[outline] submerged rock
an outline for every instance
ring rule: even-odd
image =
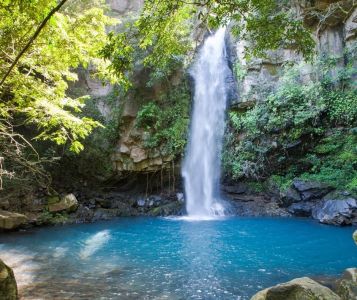
[[[341,298],[331,290],[326,287],[307,277],[298,278],[288,282],[271,287],[259,292],[252,297],[251,300],[318,300],[340,300]]]
[[[57,203],[49,204],[49,211],[52,213],[56,212],[60,212],[65,211],[70,213],[71,212],[75,212],[78,207],[78,202],[74,194],[69,194],[65,196]]]
[[[312,213],[313,217],[321,222],[321,223],[337,225],[349,225],[353,223],[355,216],[357,212],[357,201],[350,196],[346,196],[341,193],[335,192],[327,195],[317,204]]]
[[[12,269],[9,267],[0,259],[0,299],[3,300],[17,300],[18,298],[18,293],[16,281]]]
[[[13,230],[18,228],[28,223],[28,218],[24,215],[17,213],[0,210],[0,230]]]

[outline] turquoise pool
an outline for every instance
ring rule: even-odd
[[[15,269],[21,292],[25,299],[84,299],[247,299],[260,289],[301,276],[329,276],[339,275],[346,267],[357,267],[357,249],[351,237],[354,228],[349,227],[342,228],[322,225],[308,219],[270,218],[230,218],[213,221],[188,221],[176,219],[152,218],[124,218],[108,222],[36,229],[30,231],[0,235],[0,256]]]

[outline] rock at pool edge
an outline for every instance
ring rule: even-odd
[[[311,300],[341,300],[341,298],[331,290],[328,288],[307,277],[302,277],[290,281],[286,283],[280,284],[273,287],[268,288],[259,292],[252,297],[251,300]]]
[[[0,210],[0,231],[3,230],[14,230],[27,223],[28,221],[27,217],[24,215],[12,212],[4,211],[5,210]]]
[[[0,299],[5,300],[17,300],[18,298],[18,293],[16,281],[12,269],[9,267],[0,259]]]

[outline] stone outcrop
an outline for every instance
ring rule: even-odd
[[[287,211],[293,215],[301,217],[312,217],[322,223],[334,225],[349,225],[357,223],[357,200],[349,193],[345,191],[330,191],[334,189],[331,186],[318,182],[295,179],[293,182],[291,187],[284,192],[280,194],[281,202],[282,202],[281,207],[287,207]]]
[[[345,64],[344,55],[344,49],[356,41],[357,33],[357,6],[356,1],[350,0],[323,0],[311,1],[291,0],[292,6],[302,17],[306,26],[312,29],[317,45],[318,52],[334,56],[338,61],[336,68],[331,71],[332,76],[337,75],[339,68]],[[236,41],[236,62],[245,70],[245,74],[239,83],[238,96],[236,100],[231,102],[233,106],[242,109],[253,106],[255,102],[264,100],[261,96],[258,91],[263,86],[274,88],[279,78],[279,72],[285,62],[300,62],[304,59],[292,49],[281,49],[274,51],[269,51],[267,57],[263,59],[254,59],[247,61],[244,56],[244,48],[249,45],[246,40]],[[304,82],[308,82],[311,78],[311,68],[307,63],[302,71],[301,76]]]
[[[234,184],[232,183],[221,186],[221,193],[224,198],[229,200],[232,208],[232,213],[242,216],[286,216],[311,217],[325,224],[341,226],[357,224],[357,199],[348,192],[344,191],[331,191],[332,187],[328,185],[318,182],[295,179],[290,188],[281,192],[277,186],[265,186],[264,191],[258,192],[253,190],[249,187],[249,183],[240,182]],[[356,234],[356,242],[357,240],[357,232]]]
[[[303,201],[307,201],[315,199],[320,199],[333,189],[332,187],[322,183],[318,182],[295,179],[293,182],[293,188],[300,193],[301,200]]]
[[[18,213],[1,210],[0,211],[0,231],[3,230],[14,230],[28,223],[28,218],[24,215]]]
[[[12,269],[9,267],[0,259],[0,299],[3,300],[17,300],[18,298],[18,293],[16,281]]]
[[[59,202],[51,204],[49,204],[48,208],[50,213],[66,212],[70,213],[76,211],[76,210],[78,207],[78,202],[74,194],[68,194],[61,198],[61,199]]]
[[[270,288],[264,290],[259,292],[250,299],[252,300],[312,300],[340,300],[341,298],[331,290],[326,287],[307,277],[295,279],[286,283],[280,284]]]
[[[115,152],[112,157],[112,160],[114,164],[114,169],[118,171],[144,172],[157,171],[172,161],[173,157],[161,154],[159,150],[155,149],[147,149],[145,146],[145,142],[147,138],[147,135],[143,129],[137,128],[136,123],[136,118],[140,105],[137,97],[133,97],[126,101],[125,102],[122,117],[123,123],[119,130],[121,134]]]

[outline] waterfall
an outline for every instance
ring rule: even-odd
[[[189,218],[205,219],[224,215],[224,206],[220,200],[219,193],[220,167],[220,156],[225,125],[225,114],[227,98],[225,83],[229,69],[226,56],[225,41],[225,28],[221,28],[214,34],[208,37],[199,52],[198,58],[194,65],[192,70],[195,86],[194,99],[189,141],[182,171],[185,186],[186,208]]]

